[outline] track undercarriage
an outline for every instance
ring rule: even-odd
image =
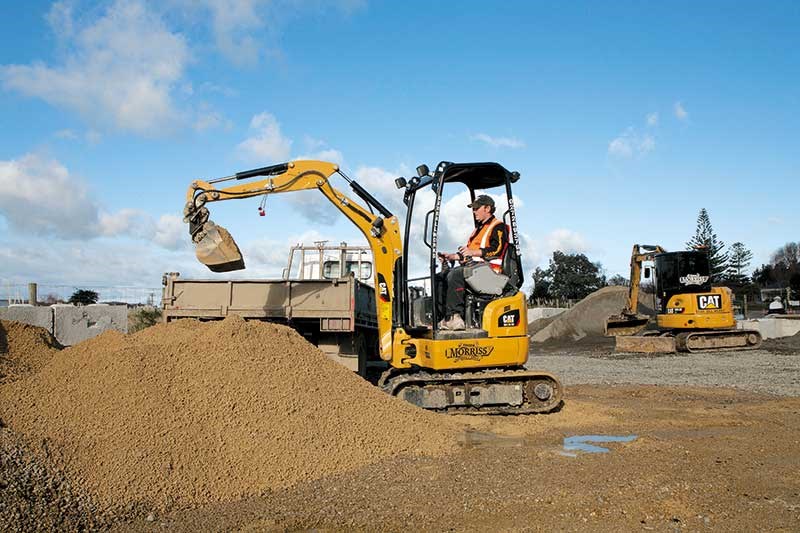
[[[682,352],[686,353],[757,349],[762,343],[762,336],[757,330],[730,329],[726,330],[648,332],[651,334],[616,337],[615,351],[622,353],[669,353]]]
[[[561,406],[563,389],[557,378],[550,373],[520,368],[514,369],[492,369],[462,372],[440,372],[423,370],[409,371],[390,369],[382,375],[378,385],[384,391],[425,409],[454,414],[527,414],[551,412]]]

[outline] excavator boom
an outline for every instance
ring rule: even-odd
[[[645,329],[650,319],[649,315],[638,314],[638,302],[642,263],[652,259],[655,254],[666,251],[658,245],[644,245],[634,244],[631,255],[630,268],[630,282],[626,306],[621,313],[608,317],[605,329],[606,336],[618,337],[635,335]]]

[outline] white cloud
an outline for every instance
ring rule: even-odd
[[[261,59],[271,56],[279,56],[278,39],[284,27],[288,26],[294,17],[308,12],[318,16],[330,10],[336,10],[346,14],[362,7],[366,3],[361,0],[345,0],[276,2],[268,0],[169,0],[168,3],[181,8],[183,13],[199,23],[209,23],[211,29],[213,42],[222,55],[235,64],[241,66],[255,66]]]
[[[559,228],[553,231],[545,237],[545,241],[547,256],[551,256],[553,251],[560,251],[568,254],[585,253],[588,249],[585,239],[578,233],[568,229]]]
[[[255,131],[254,135],[239,144],[236,149],[242,159],[263,163],[287,161],[290,157],[292,141],[281,134],[280,125],[272,114],[264,112],[252,117],[250,125],[250,129]]]
[[[225,129],[231,129],[234,125],[219,112],[209,108],[206,106],[201,106],[201,108],[198,112],[193,125],[194,129],[201,132],[207,130],[221,127]]]
[[[25,233],[40,235],[52,235],[70,238],[92,237],[98,216],[97,206],[89,197],[87,189],[81,181],[70,175],[66,167],[54,160],[32,154],[28,154],[17,160],[0,161],[0,212],[7,220],[12,229]]]
[[[90,195],[88,189],[81,179],[70,174],[69,170],[57,161],[34,154],[27,154],[16,160],[0,161],[0,213],[14,231],[24,235],[56,237],[67,240],[88,239],[100,237],[128,237],[150,241],[164,248],[175,249],[188,244],[184,225],[177,216],[163,215],[157,220],[147,213],[137,209],[125,208],[113,213],[104,212]]]
[[[71,140],[78,140],[78,135],[74,130],[68,129],[63,129],[55,132],[55,136],[60,139]]]
[[[222,54],[237,65],[255,65],[259,59],[259,44],[250,31],[263,27],[264,23],[259,13],[259,6],[268,3],[263,0],[203,0],[197,4],[202,5],[211,12],[212,27],[216,44]]]
[[[42,237],[28,237],[24,239],[13,239],[0,244],[0,278],[13,284],[20,284],[34,281],[39,283],[39,294],[44,295],[55,291],[55,286],[61,286],[69,295],[74,288],[87,285],[104,288],[99,289],[102,299],[122,299],[132,296],[123,287],[149,287],[155,289],[155,299],[159,299],[162,273],[170,271],[179,271],[186,277],[209,277],[207,269],[195,259],[193,250],[188,247],[175,251],[169,251],[143,242],[102,239],[75,242]]]
[[[681,121],[687,121],[689,118],[689,114],[683,106],[682,102],[676,102],[674,105],[674,112],[677,119]]]
[[[630,127],[622,134],[609,143],[608,152],[610,155],[622,158],[630,158],[636,155],[642,156],[654,150],[656,146],[656,140],[652,135],[639,133],[634,128]]]
[[[623,135],[612,140],[609,144],[608,152],[612,155],[620,157],[631,157],[633,154],[633,148],[630,139]]]
[[[646,117],[646,122],[648,126],[652,127],[658,125],[659,121],[659,114],[656,112],[652,112],[654,113],[649,113]]]
[[[493,137],[484,133],[480,133],[471,136],[470,139],[474,141],[480,141],[494,148],[499,148],[503,147],[515,149],[523,148],[526,146],[523,141],[512,137]]]
[[[187,247],[189,241],[187,225],[183,222],[182,218],[175,215],[161,215],[155,224],[154,233],[152,238],[153,242],[169,250],[179,250]]]
[[[54,5],[50,13],[50,20],[67,44],[68,51],[63,64],[51,67],[39,62],[28,65],[7,65],[0,67],[0,77],[5,88],[43,99],[53,105],[75,111],[92,123],[106,124],[120,129],[146,134],[158,133],[171,128],[182,118],[171,97],[190,59],[187,44],[182,36],[169,30],[159,16],[149,11],[144,3],[138,0],[118,0],[108,6],[101,17],[83,28],[76,29],[68,4],[61,2]]]

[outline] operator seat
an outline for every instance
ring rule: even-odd
[[[500,288],[489,292],[481,292],[480,284],[471,284],[468,278],[465,287],[465,323],[469,329],[481,329],[483,311],[488,303],[498,298],[512,296],[517,293],[523,282],[522,272],[520,272],[517,248],[515,243],[508,243],[502,262],[502,273],[496,273],[490,269],[486,263],[482,263],[482,270],[491,272],[491,275],[497,276],[499,282],[505,278],[505,284],[501,286],[500,282],[489,289]]]

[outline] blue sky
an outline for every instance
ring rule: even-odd
[[[454,2],[190,0],[92,2],[78,0],[55,2],[0,2],[0,280],[7,283],[158,286],[165,270],[212,277],[195,260],[180,217],[187,185],[194,179],[214,177],[290,159],[309,157],[335,161],[396,210],[401,204],[392,178],[441,161],[497,161],[523,175],[516,189],[526,271],[545,264],[554,249],[585,253],[612,274],[627,274],[630,246],[638,241],[681,250],[693,234],[699,209],[707,208],[718,237],[728,244],[740,240],[755,253],[751,268],[767,261],[771,252],[787,242],[800,240],[797,203],[800,154],[800,4],[796,2]],[[245,252],[250,277],[280,274],[290,244],[318,240],[359,242],[359,235],[337,212],[312,193],[269,198],[266,218],[257,217],[258,199],[215,205],[212,218],[232,231]],[[449,208],[447,242],[455,246],[470,221],[468,209]]]

